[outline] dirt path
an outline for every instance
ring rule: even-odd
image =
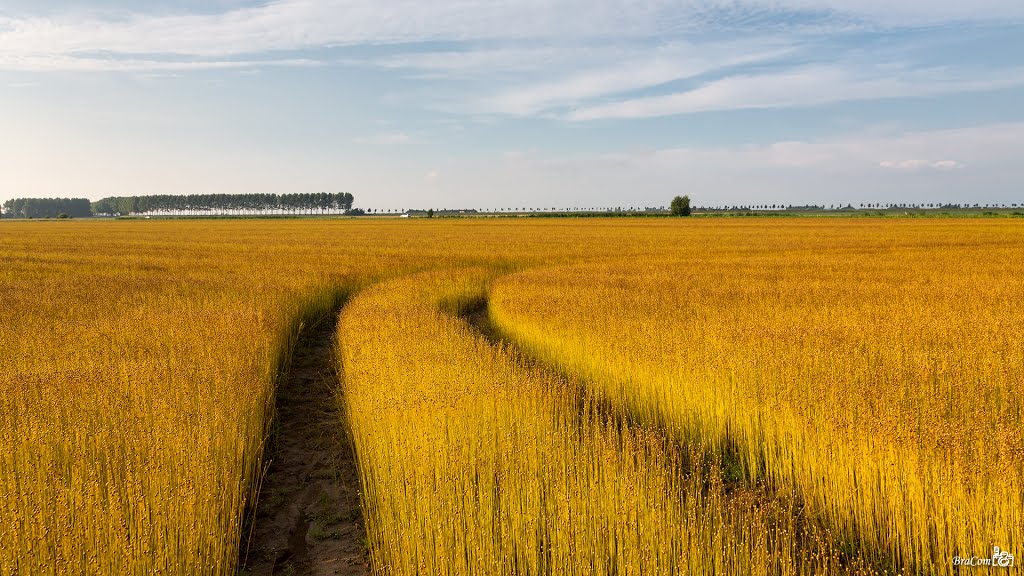
[[[335,317],[331,316],[306,330],[295,351],[288,376],[280,385],[277,396],[277,419],[268,450],[270,465],[261,487],[251,539],[248,543],[248,557],[243,559],[245,573],[260,576],[275,574],[288,575],[360,575],[369,573],[364,531],[358,496],[358,478],[351,448],[346,441],[333,393],[337,382],[333,362]],[[247,554],[244,542],[241,553]]]

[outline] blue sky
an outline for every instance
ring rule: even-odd
[[[666,204],[673,194],[688,193],[698,205],[784,203],[992,202],[1024,204],[1024,6],[1020,0],[546,0],[276,0],[51,1],[6,0],[0,7],[0,199],[18,196],[101,196],[133,194],[348,191],[360,206],[376,208],[653,206]]]

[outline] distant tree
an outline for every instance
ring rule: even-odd
[[[690,216],[691,214],[690,200],[688,195],[684,196],[676,196],[671,203],[671,214],[674,216]]]
[[[249,194],[158,195],[104,198],[92,204],[92,211],[97,214],[122,214],[158,213],[184,215],[207,214],[257,214],[271,212],[307,213],[312,214],[339,210],[346,211],[351,209],[354,199],[351,193],[282,194]],[[79,211],[65,210],[73,217],[84,216]],[[84,201],[86,208],[89,201]]]
[[[17,218],[55,218],[62,214],[66,214],[70,217],[91,217],[90,203],[88,199],[56,198],[15,198],[4,203],[4,212],[8,217]]]
[[[434,214],[434,210],[432,208],[427,210],[427,217],[429,218],[433,218]]]

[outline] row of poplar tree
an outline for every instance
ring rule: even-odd
[[[3,216],[11,218],[56,218],[61,216],[68,217],[88,217],[92,215],[90,201],[83,198],[17,198],[8,200],[3,203]]]
[[[183,215],[276,214],[313,214],[347,212],[351,210],[355,197],[350,193],[300,193],[296,194],[238,194],[166,195],[111,197],[92,202],[83,198],[21,198],[9,200],[3,203],[3,216],[10,218],[31,218],[88,217],[94,215],[121,215],[144,214]]]
[[[245,214],[284,213],[305,214],[332,213],[351,210],[354,200],[352,193],[261,194],[211,194],[134,196],[105,198],[93,203],[93,213],[100,215],[156,214],[181,215],[204,214]]]

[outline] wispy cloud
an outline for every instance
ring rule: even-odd
[[[8,55],[0,54],[0,70],[19,71],[64,71],[87,72],[111,71],[120,72],[178,72],[204,70],[220,70],[277,67],[311,67],[323,65],[320,61],[296,58],[288,59],[230,60],[167,60],[128,58],[102,58],[56,54],[50,55]]]
[[[695,24],[684,15],[694,13],[689,2],[672,1],[648,6],[633,6],[610,0],[562,0],[524,4],[515,0],[440,0],[433,2],[361,0],[281,0],[258,6],[211,15],[189,14],[170,16],[155,16],[142,13],[120,19],[98,18],[83,19],[55,18],[0,19],[0,51],[20,54],[71,53],[83,51],[105,51],[128,54],[151,53],[220,56],[338,46],[396,44],[416,42],[511,39],[620,37],[657,35]]]
[[[411,137],[407,134],[400,132],[390,132],[386,133],[382,133],[356,138],[352,142],[360,144],[389,145],[403,144],[410,141]]]
[[[581,56],[580,51],[572,46],[558,46],[548,45],[496,48],[469,44],[460,50],[405,52],[375,58],[353,59],[342,59],[340,63],[358,66],[366,66],[407,72],[417,77],[452,78],[452,77],[501,74],[535,72],[579,60]]]
[[[928,169],[947,171],[962,168],[963,164],[954,160],[941,160],[935,161],[914,159],[897,161],[891,160],[886,160],[879,163],[880,168],[892,170],[909,171],[918,171]]]
[[[736,66],[772,60],[793,52],[793,47],[781,47],[765,41],[754,43],[713,44],[703,46],[676,43],[640,50],[632,50],[609,63],[595,65],[581,72],[571,73],[555,80],[513,87],[482,100],[478,107],[485,112],[524,116],[537,114],[559,107],[567,107],[586,103],[596,98],[644,89]]]
[[[1024,85],[1024,67],[999,72],[944,69],[906,70],[898,73],[883,67],[872,69],[849,68],[838,65],[809,65],[772,73],[736,75],[709,82],[691,90],[664,95],[642,97],[581,108],[568,114],[569,119],[579,121],[587,120],[645,118],[724,110],[781,108],[820,105],[838,102],[894,98],[922,97],[961,92],[985,91]]]
[[[116,18],[100,15],[88,17],[70,16],[0,17],[0,53],[24,55],[69,54],[86,51],[106,51],[122,54],[172,54],[215,57],[337,46],[443,41],[631,38],[658,37],[685,31],[785,29],[823,20],[836,22],[863,21],[879,25],[917,25],[961,21],[1001,21],[1024,18],[1024,4],[1016,0],[894,0],[886,2],[879,0],[665,0],[640,4],[618,0],[554,0],[524,3],[518,0],[437,0],[429,2],[410,0],[279,0],[214,14],[153,15],[140,12]]]

